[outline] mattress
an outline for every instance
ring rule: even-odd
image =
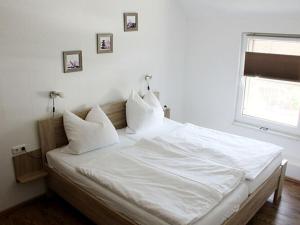
[[[120,135],[120,142],[119,144],[102,149],[97,150],[81,155],[72,155],[63,153],[62,151],[64,147],[51,151],[47,153],[47,158],[49,166],[55,169],[58,173],[67,177],[75,183],[89,192],[105,203],[108,206],[119,212],[129,216],[129,217],[140,224],[145,224],[167,225],[167,223],[136,206],[123,199],[109,190],[96,183],[87,177],[77,172],[75,168],[81,163],[96,157],[100,154],[108,154],[112,151],[117,151],[122,148],[133,144],[136,142]],[[248,198],[248,189],[247,184],[243,183],[237,187],[235,191],[230,194],[216,207],[208,214],[195,223],[193,225],[220,225],[235,212],[239,209],[239,206]]]
[[[249,193],[250,194],[251,194],[256,191],[256,189],[266,181],[268,177],[270,177],[275,170],[281,165],[282,160],[282,156],[280,155],[278,156],[272,160],[272,162],[258,175],[255,179],[251,181],[247,180],[245,181],[248,187]]]

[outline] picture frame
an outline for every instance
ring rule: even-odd
[[[113,51],[113,34],[111,33],[98,33],[97,36],[97,53],[99,54],[108,53],[112,53]]]
[[[82,52],[81,50],[78,50],[74,51],[64,51],[63,54],[63,61],[64,73],[78,72],[83,70],[82,61]]]
[[[138,31],[138,24],[139,26],[138,19],[138,13],[124,13],[123,18],[124,16],[124,31],[127,32]]]

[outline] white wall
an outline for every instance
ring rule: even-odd
[[[25,185],[17,185],[15,182],[10,150],[12,146],[25,143],[32,150],[39,147],[37,129],[37,120],[51,115],[49,109],[50,103],[47,95],[50,90],[57,90],[65,93],[65,98],[57,101],[57,109],[59,113],[66,109],[75,110],[99,103],[103,103],[126,98],[132,88],[144,89],[144,74],[149,73],[154,76],[152,84],[153,88],[160,91],[162,102],[171,106],[173,118],[180,120],[182,115],[182,77],[184,70],[184,49],[177,47],[186,41],[183,31],[185,20],[180,7],[172,0],[153,0],[149,1],[133,0],[117,0],[113,1],[95,0],[1,0],[0,5],[0,140],[0,211],[25,200],[44,192],[44,184],[40,181]],[[62,54],[63,50],[83,50],[83,72],[67,74],[62,74]],[[114,32],[114,54],[96,55],[96,36],[98,32]],[[123,14],[127,11],[139,12],[139,32],[123,33]]]
[[[203,9],[205,16],[199,12],[188,19],[188,47],[185,83],[185,112],[184,116],[185,120],[207,127],[230,132],[274,143],[285,147],[284,156],[289,160],[288,175],[300,180],[300,142],[298,141],[268,134],[253,129],[239,127],[232,125],[234,118],[237,90],[239,58],[241,43],[241,32],[285,33],[292,34],[300,34],[300,14],[293,16],[288,14],[279,16],[271,14],[238,13],[214,12],[210,13]]]

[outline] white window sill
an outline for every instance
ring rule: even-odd
[[[286,138],[287,138],[291,139],[300,141],[300,136],[291,134],[289,134],[277,131],[269,129],[270,130],[262,130],[261,127],[260,127],[243,122],[242,122],[235,120],[232,124],[235,126],[243,127],[245,128],[249,128],[260,132],[269,134],[279,136]]]

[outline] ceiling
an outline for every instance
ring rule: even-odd
[[[283,15],[294,14],[292,15],[300,14],[300,0],[213,0],[178,0],[186,10],[188,14],[199,14],[203,13],[206,14],[211,12],[220,13],[233,13],[244,14],[244,13],[251,14],[249,13],[256,14],[274,14]]]

